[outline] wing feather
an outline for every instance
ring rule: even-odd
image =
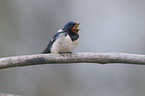
[[[41,53],[51,53],[51,48],[54,42],[58,37],[59,39],[60,34],[62,34],[65,36],[67,35],[65,31],[61,31],[61,32],[56,33],[51,40],[50,39],[48,46],[47,44],[47,48]],[[65,34],[63,34],[63,33],[64,33]]]

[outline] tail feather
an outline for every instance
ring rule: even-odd
[[[50,47],[49,46],[40,54],[44,54],[51,53],[50,51]]]

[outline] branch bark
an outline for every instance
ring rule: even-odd
[[[0,93],[0,96],[19,96],[21,95],[16,95],[10,94]]]
[[[72,55],[68,54],[63,54],[63,56],[59,54],[44,54],[28,55],[20,56],[10,57],[0,58],[0,69],[10,68],[13,67],[28,66],[33,65],[50,64],[60,64],[77,63],[98,63],[102,64],[113,63],[119,63],[130,64],[141,65],[145,65],[145,55],[130,54],[124,53],[73,53]]]

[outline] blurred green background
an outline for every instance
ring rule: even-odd
[[[38,54],[43,51],[46,47],[49,41],[56,31],[63,27],[68,21],[73,21],[81,23],[80,28],[80,41],[77,47],[73,52],[97,52],[101,53],[112,52],[117,52],[139,54],[145,54],[145,0],[0,0],[0,57],[4,57],[22,55]],[[55,64],[53,65],[47,65],[12,68],[8,69],[0,70],[0,93],[4,93],[15,94],[26,96],[145,96],[145,66],[125,65],[121,64],[117,65],[113,64],[106,65],[94,64],[77,64],[59,65]]]

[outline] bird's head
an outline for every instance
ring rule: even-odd
[[[64,26],[63,30],[67,31],[71,31],[77,34],[79,30],[78,26],[79,26],[80,23],[76,23],[76,22],[71,21],[69,22]]]

